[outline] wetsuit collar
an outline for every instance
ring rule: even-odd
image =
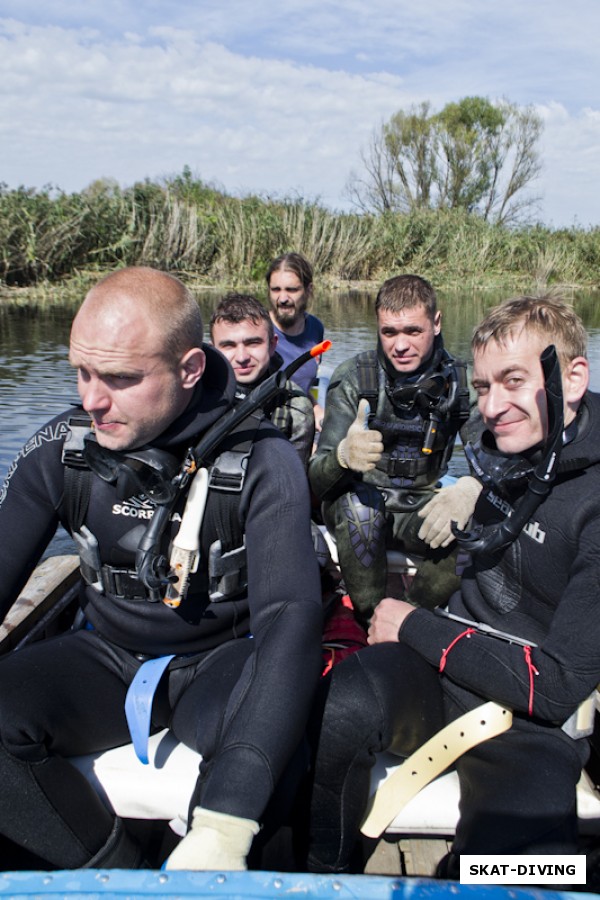
[[[245,397],[256,387],[265,381],[269,377],[276,372],[280,370],[283,365],[283,358],[276,350],[271,357],[267,368],[263,374],[252,383],[244,383],[236,382],[235,399],[239,400]]]
[[[233,405],[236,385],[233,369],[223,354],[211,345],[205,343],[201,346],[206,355],[206,367],[203,375],[193,391],[192,398],[186,410],[159,436],[152,442],[154,446],[176,453],[197,442],[198,437],[220,418]]]

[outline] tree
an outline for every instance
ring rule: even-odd
[[[433,113],[428,102],[412,107],[407,111],[400,110],[373,132],[368,148],[360,153],[365,173],[359,176],[352,172],[346,191],[354,205],[365,212],[404,212],[424,208],[460,208],[480,214],[486,220],[507,224],[522,218],[537,204],[537,199],[524,191],[539,174],[541,167],[538,145],[542,130],[542,120],[531,107],[521,108],[505,100],[495,104],[482,97],[467,97],[456,103],[447,104],[439,113]]]

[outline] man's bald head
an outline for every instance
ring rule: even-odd
[[[155,326],[162,354],[171,360],[176,360],[191,347],[201,347],[203,340],[203,325],[201,313],[197,302],[190,290],[177,278],[167,273],[148,267],[128,267],[110,274],[97,283],[88,293],[77,315],[113,315],[116,322],[122,322],[124,327],[132,316],[141,316]]]
[[[202,319],[196,300],[177,278],[150,268],[131,267],[107,276],[89,292],[73,321],[70,340],[70,363],[78,371],[78,388],[83,408],[91,415],[99,444],[109,449],[124,450],[145,445],[161,434],[188,406],[204,372],[206,359],[202,344]]]

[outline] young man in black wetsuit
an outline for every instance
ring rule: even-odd
[[[268,312],[254,296],[230,292],[221,299],[212,313],[209,325],[213,344],[219,349],[232,365],[237,382],[236,399],[243,399],[255,387],[283,366],[283,359],[277,351],[278,339]],[[312,451],[315,431],[313,404],[306,394],[292,381],[288,381],[286,392],[275,396],[264,410],[270,421],[280,429],[296,449],[305,467]]]
[[[161,659],[167,665],[155,692],[150,728],[170,727],[177,737],[203,755],[200,774],[190,805],[190,830],[166,862],[169,869],[242,869],[266,808],[303,735],[306,717],[321,668],[321,602],[318,568],[311,541],[308,487],[298,454],[276,429],[259,417],[245,421],[244,432],[219,444],[198,544],[200,563],[177,607],[164,603],[174,572],[166,564],[185,509],[187,493],[177,494],[155,552],[147,530],[156,520],[185,455],[234,403],[235,379],[228,361],[203,340],[202,320],[196,300],[178,279],[153,269],[132,267],[115,272],[91,289],[73,322],[69,358],[77,372],[81,406],[54,418],[29,441],[12,466],[0,497],[0,610],[6,614],[60,523],[74,531],[82,550],[82,572],[87,583],[80,599],[87,627],[23,649],[0,660],[0,834],[32,852],[45,867],[132,867],[142,864],[136,843],[67,758],[129,743],[130,737],[124,706],[129,687],[144,663]],[[239,561],[237,581],[223,585],[210,566],[221,550],[231,550]],[[219,479],[219,462],[234,460],[224,471],[238,475],[238,495]],[[73,469],[82,473],[85,490],[69,474]]]
[[[241,400],[273,373],[281,368],[283,361],[276,349],[278,342],[269,313],[254,296],[231,293],[222,298],[213,311],[209,324],[213,343],[231,362],[237,382],[236,399]],[[325,651],[326,659],[340,659],[349,647],[356,647],[359,640],[363,646],[367,636],[352,619],[343,605],[339,573],[331,558],[327,545],[316,524],[311,523],[314,544],[320,564],[325,620],[324,642],[331,647]],[[278,427],[296,449],[305,468],[311,454],[315,432],[313,405],[305,393],[292,381],[287,380],[285,392],[276,396],[262,409],[272,423]],[[341,627],[337,624],[341,618]]]
[[[461,813],[451,853],[440,872],[457,878],[461,854],[568,854],[577,852],[576,785],[590,750],[583,731],[573,729],[573,714],[600,682],[600,622],[597,597],[600,572],[600,396],[589,391],[585,328],[571,308],[559,299],[519,297],[491,311],[475,332],[473,382],[486,431],[471,455],[485,484],[474,513],[475,529],[458,536],[470,557],[458,592],[449,600],[448,611],[462,621],[388,597],[374,611],[369,632],[369,646],[337,666],[323,687],[324,714],[317,717],[308,868],[315,871],[348,871],[367,804],[370,772],[376,753],[385,749],[406,757],[447,724],[491,699],[512,712],[512,727],[458,757],[456,764],[461,786]],[[555,345],[562,371],[557,378],[558,390],[545,380],[540,357],[549,345]]]

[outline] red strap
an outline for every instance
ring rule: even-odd
[[[533,663],[531,655],[531,647],[527,645],[523,648],[525,661],[528,669],[529,679],[529,700],[528,709],[529,715],[533,715],[534,685],[534,676],[539,675],[539,672]],[[469,627],[458,635],[443,652],[440,660],[439,669],[440,673],[444,671],[448,655],[458,641],[465,637],[469,638],[471,634],[476,633],[476,629]]]
[[[476,632],[475,628],[470,627],[461,633],[452,641],[448,647],[443,650],[442,655],[440,659],[439,670],[440,674],[444,670],[446,663],[448,654],[459,640],[465,637],[470,637],[470,635]]]
[[[531,656],[531,647],[527,645],[523,648],[525,660],[528,669],[529,677],[529,698],[528,711],[529,715],[533,715],[534,684],[534,675],[538,675],[539,672],[533,663]]]
[[[325,661],[324,659],[324,667],[321,673],[321,677],[323,677],[330,672],[333,667],[335,663],[335,649],[331,648],[333,649],[328,649],[328,659]]]

